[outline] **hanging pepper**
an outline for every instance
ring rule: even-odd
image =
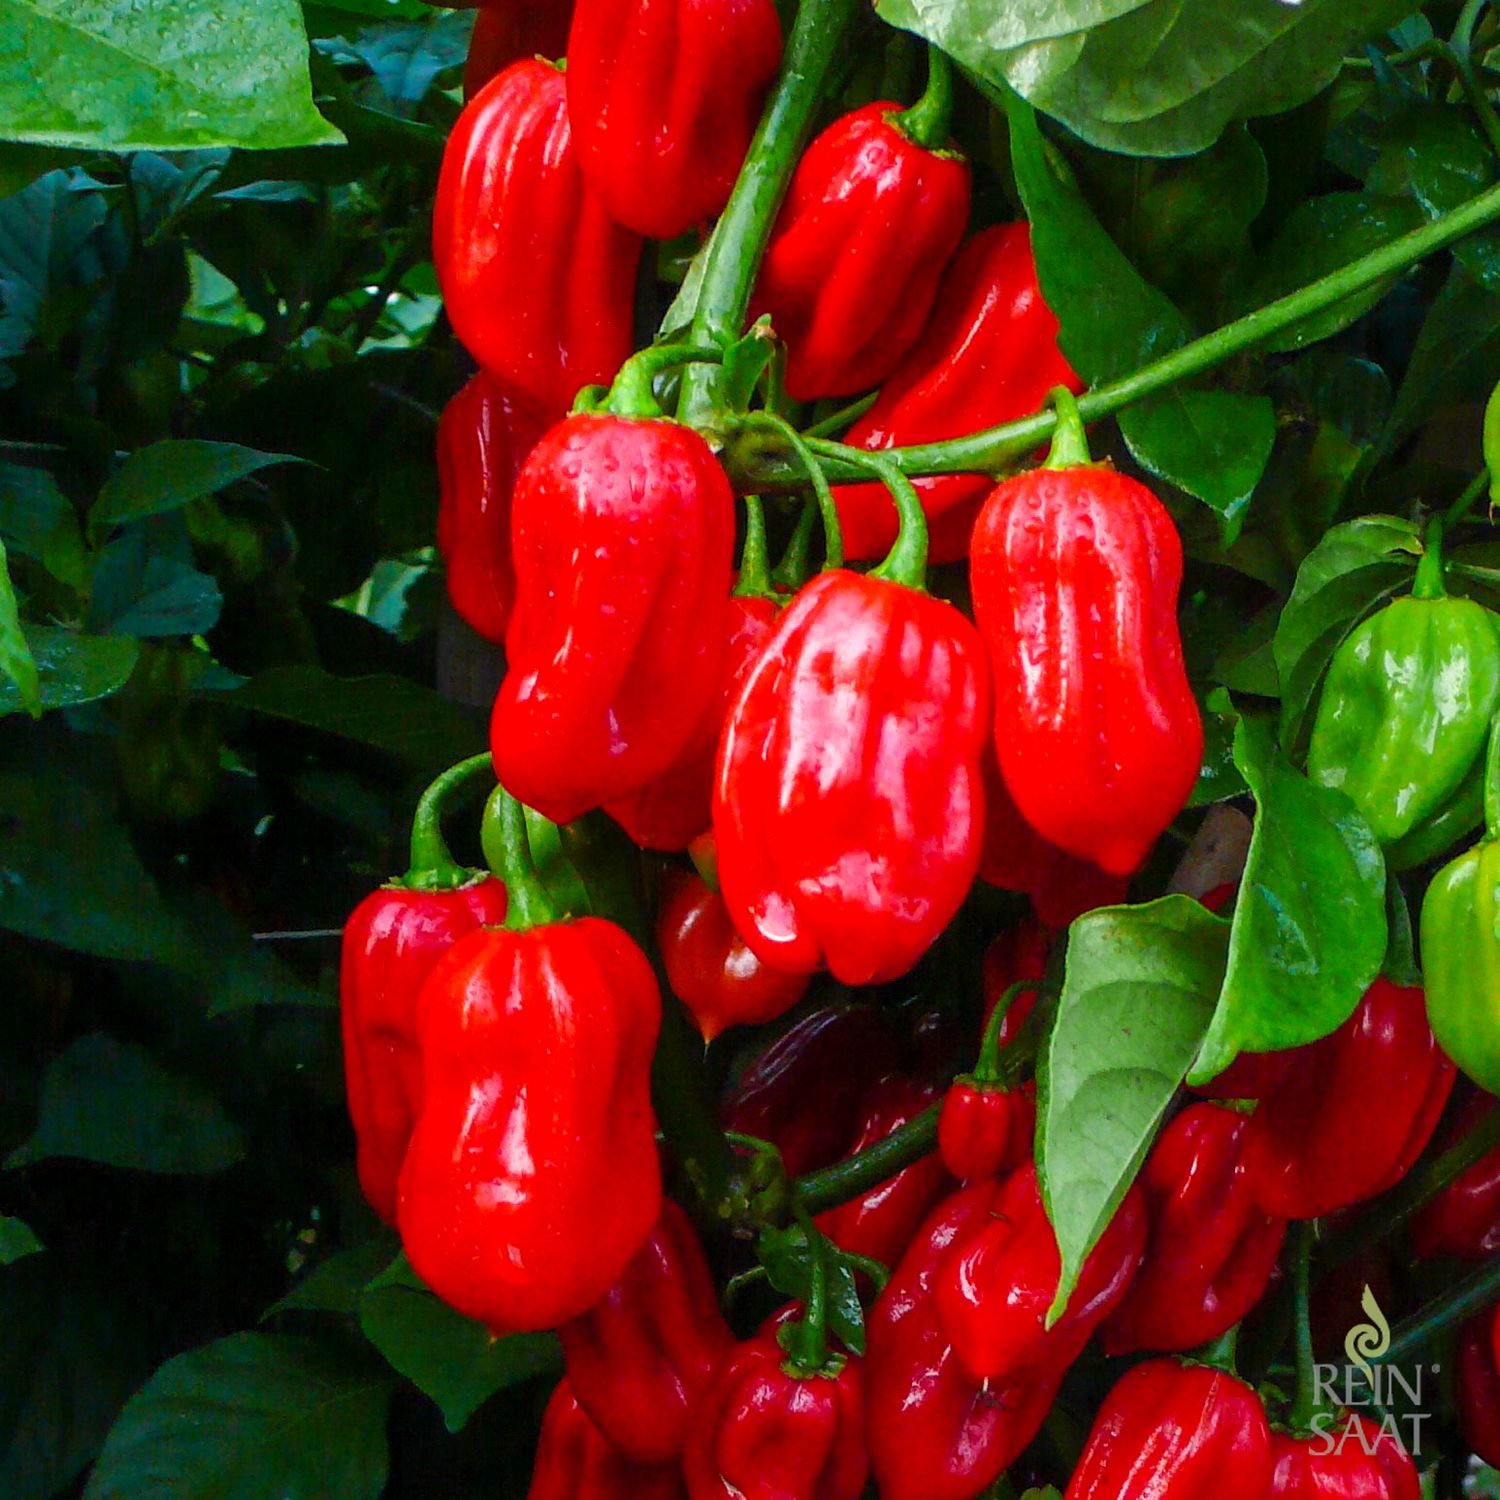
[[[496,644],[503,640],[514,598],[515,586],[510,537],[511,498],[522,463],[549,424],[526,404],[480,371],[446,405],[438,423],[437,456],[440,498],[436,540],[444,562],[447,590],[456,613],[477,633]]]
[[[956,1078],[946,1093],[939,1119],[938,1141],[941,1158],[950,1173],[964,1183],[1014,1170],[1031,1156],[1035,1127],[1035,1086],[1020,1082],[1001,1055],[1001,1049],[1025,1021],[1012,1021],[1018,1007],[1028,1014],[1035,1004],[1036,985],[1023,979],[991,1006],[974,1072]],[[985,961],[986,972],[990,968],[988,952]]]
[[[656,1227],[619,1280],[592,1309],[559,1328],[569,1383],[590,1419],[620,1451],[639,1463],[657,1464],[678,1458],[684,1448],[694,1411],[735,1341],[719,1310],[711,1274],[693,1226],[681,1208],[665,1197]]]
[[[1422,1486],[1415,1466],[1393,1434],[1351,1411],[1336,1419],[1324,1431],[1308,1436],[1294,1436],[1279,1432],[1272,1433],[1272,1470],[1267,1500],[1421,1500]]]
[[[878,386],[897,366],[924,329],[946,267],[962,237],[969,215],[970,175],[966,161],[948,140],[951,85],[948,64],[931,48],[928,93],[912,108],[880,100],[841,117],[814,140],[798,163],[768,244],[752,304],[751,319],[768,312],[774,329],[787,345],[785,389],[797,401],[852,394]]]
[[[642,241],[610,219],[580,174],[569,130],[563,74],[549,63],[530,58],[505,68],[465,106],[447,141],[433,211],[433,260],[449,318],[460,341],[487,371],[547,411],[567,410],[581,386],[609,381],[631,351],[635,278]]]
[[[727,201],[759,119],[764,96],[781,60],[781,29],[774,0],[577,0],[567,47],[568,97],[583,173],[615,221],[656,239],[671,239],[715,216]]]
[[[1496,1147],[1459,1175],[1418,1211],[1411,1224],[1411,1245],[1417,1256],[1425,1258],[1449,1255],[1466,1260],[1482,1261],[1500,1249],[1500,1147]],[[1475,1094],[1460,1115],[1454,1141],[1460,1140],[1496,1109],[1496,1102],[1488,1094]]]
[[[443,1301],[498,1331],[551,1329],[594,1306],[612,1288],[646,1240],[660,1213],[661,1189],[649,1092],[650,1065],[660,1020],[660,998],[649,962],[621,928],[598,918],[559,922],[527,854],[522,808],[501,790],[491,802],[501,828],[509,906],[505,929],[485,928],[459,941],[440,961],[423,988],[416,1018],[425,1096],[400,1177],[398,1223],[404,1248],[417,1274]]]
[[[1481,1088],[1492,1094],[1500,1092],[1500,733],[1491,730],[1483,773],[1484,839],[1437,872],[1424,895],[1420,921],[1421,959],[1428,991],[1428,1015],[1443,1051]]]
[[[384,1223],[395,1223],[398,1178],[422,1099],[422,1070],[416,1035],[417,1002],[421,988],[435,966],[460,937],[505,920],[506,890],[501,881],[456,865],[443,839],[440,824],[444,802],[463,784],[487,768],[484,756],[454,766],[430,786],[418,804],[411,833],[411,867],[405,876],[381,887],[358,904],[345,926],[341,950],[340,1007],[348,1104],[357,1139],[357,1173],[364,1194]]]
[[[931,1151],[863,1194],[816,1217],[817,1228],[846,1253],[872,1258],[888,1266],[895,1263],[938,1198],[952,1186],[939,1155]],[[928,1108],[940,1094],[938,1086],[896,1073],[878,1081],[864,1097],[862,1125],[844,1156],[851,1156],[879,1142]]]
[[[1249,1386],[1219,1369],[1162,1359],[1138,1365],[1117,1382],[1101,1407],[1063,1500],[1250,1500],[1265,1500],[1271,1473],[1272,1436],[1260,1398]]]
[[[875,405],[849,429],[844,442],[871,450],[952,439],[1032,413],[1054,387],[1083,388],[1057,347],[1058,322],[1042,298],[1031,250],[1029,225],[1019,223],[983,229],[962,247],[947,269],[931,318],[921,338],[884,383]],[[931,531],[930,556],[935,564],[967,558],[977,508],[993,486],[985,475],[944,475],[913,480]],[[834,487],[847,558],[858,560],[881,557],[897,535],[897,514],[888,491],[874,482]]]
[[[1492,1346],[1491,1329],[1497,1315],[1492,1310],[1466,1324],[1460,1335],[1457,1348],[1456,1397],[1463,1434],[1472,1452],[1492,1467],[1500,1464],[1500,1372]]]
[[[1243,1161],[1261,1205],[1269,1214],[1300,1220],[1322,1217],[1386,1191],[1404,1177],[1432,1135],[1452,1087],[1455,1070],[1434,1041],[1420,989],[1397,986],[1382,978],[1371,986],[1349,1019],[1328,1037],[1291,1053],[1280,1079],[1261,1099],[1244,1134]]]
[[[1102,1327],[1106,1352],[1115,1355],[1142,1350],[1166,1352],[1185,1351],[1219,1338],[1243,1318],[1260,1299],[1276,1266],[1287,1224],[1261,1210],[1243,1157],[1249,1119],[1243,1113],[1210,1103],[1188,1105],[1161,1133],[1138,1179],[1146,1199],[1150,1228],[1144,1263],[1124,1299]]]
[[[510,791],[555,822],[567,823],[594,807],[642,789],[679,757],[720,687],[734,535],[734,505],[727,479],[705,441],[691,429],[651,414],[650,371],[657,351],[648,351],[624,369],[603,411],[573,415],[552,429],[530,454],[515,490],[512,525],[517,586],[515,611],[505,641],[509,667],[492,711],[491,740],[497,776]]]
[[[532,57],[555,58],[565,53],[571,16],[571,5],[565,0],[487,0],[476,11],[462,76],[464,101],[471,99],[501,70],[518,61]]]
[[[675,1463],[656,1466],[639,1465],[621,1453],[593,1424],[575,1399],[568,1378],[563,1378],[550,1398],[544,1416],[527,1500],[685,1500],[686,1492],[679,1468]]]
[[[1059,390],[1057,431],[1045,466],[1003,482],[987,499],[974,531],[971,572],[975,616],[990,654],[995,686],[995,743],[1003,779],[1022,817],[1047,841],[1116,875],[1130,875],[1186,802],[1196,782],[1204,745],[1201,722],[1184,667],[1176,610],[1182,567],[1181,543],[1166,508],[1144,486],[1106,466],[1090,464],[1081,421],[1071,397]]]

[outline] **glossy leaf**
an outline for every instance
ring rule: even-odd
[[[826,1310],[829,1330],[847,1349],[861,1356],[865,1351],[864,1315],[857,1282],[851,1266],[832,1243],[820,1235],[815,1239],[825,1275]],[[795,1223],[783,1229],[765,1228],[759,1238],[757,1253],[773,1287],[785,1295],[805,1303],[811,1288],[812,1261],[805,1230]]]
[[[27,1256],[41,1252],[44,1248],[28,1225],[19,1218],[0,1216],[0,1267],[7,1266]]]
[[[34,716],[40,716],[43,707],[37,665],[20,620],[18,603],[10,575],[4,544],[0,541],[0,674],[4,674],[5,686],[13,690],[19,706]]]

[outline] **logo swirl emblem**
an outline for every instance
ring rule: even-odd
[[[1346,1333],[1345,1350],[1350,1365],[1362,1373],[1373,1391],[1377,1389],[1375,1373],[1370,1362],[1383,1356],[1389,1350],[1391,1338],[1389,1325],[1370,1288],[1367,1284],[1363,1292],[1361,1307],[1371,1321],[1366,1324],[1356,1324]]]

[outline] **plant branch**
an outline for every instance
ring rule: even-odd
[[[936,1144],[940,1103],[933,1105],[878,1142],[846,1159],[797,1179],[795,1186],[796,1196],[810,1214],[817,1214],[861,1195],[933,1150]]]

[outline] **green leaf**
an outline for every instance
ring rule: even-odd
[[[1061,1254],[1062,1275],[1048,1318],[1053,1322],[1066,1308],[1084,1262],[1128,1191],[1175,1093],[1198,1050],[1220,991],[1230,926],[1186,896],[1172,895],[1142,906],[1103,908],[1076,919],[1069,931],[1064,982],[1055,1017],[1039,1061],[1037,1157],[1044,1199]]]
[[[163,1365],[130,1401],[108,1438],[84,1493],[85,1500],[316,1500],[375,1500],[384,1489],[389,1463],[385,1422],[391,1382],[308,1338],[240,1332],[179,1356]]]
[[[1192,807],[1204,806],[1242,795],[1247,789],[1244,779],[1233,759],[1233,738],[1238,716],[1233,709],[1227,692],[1217,688],[1199,706],[1204,732],[1204,754],[1197,781],[1188,805]]]
[[[832,1242],[819,1234],[816,1249],[822,1261],[825,1283],[826,1326],[829,1333],[857,1356],[865,1353],[864,1315],[854,1271]],[[811,1292],[813,1263],[805,1230],[796,1223],[780,1229],[769,1226],[762,1229],[757,1245],[757,1256],[766,1269],[771,1285],[784,1295],[805,1303]]]
[[[394,1369],[414,1382],[439,1407],[449,1432],[458,1432],[478,1408],[496,1392],[539,1375],[561,1371],[561,1350],[553,1333],[520,1334],[498,1339],[482,1324],[451,1309],[425,1287],[401,1254],[358,1298],[361,1329]]]
[[[18,605],[9,571],[4,543],[0,541],[0,669],[14,690],[20,706],[34,717],[40,717],[43,709],[38,668],[20,621]],[[0,712],[4,700],[0,698]]]
[[[262,1321],[282,1313],[292,1311],[329,1313],[352,1317],[357,1314],[360,1295],[368,1283],[389,1266],[396,1251],[393,1236],[382,1235],[354,1247],[336,1252],[318,1264],[262,1315]]]
[[[206,633],[218,620],[223,600],[216,580],[170,552],[158,549],[147,527],[133,527],[112,539],[97,556],[93,580],[90,623],[99,630],[124,636],[147,637],[190,636]]]
[[[1373,832],[1345,793],[1312,784],[1280,753],[1269,720],[1242,719],[1236,733],[1235,758],[1257,800],[1254,828],[1233,918],[1227,973],[1212,1023],[1189,1080],[1205,1082],[1226,1068],[1241,1051],[1266,1052],[1307,1044],[1333,1032],[1351,1013],[1380,970],[1387,948],[1384,859]]]
[[[6,1159],[5,1167],[14,1168],[50,1158],[73,1158],[112,1166],[167,1174],[200,1175],[220,1172],[244,1157],[244,1142],[238,1127],[227,1117],[216,1099],[196,1082],[165,1072],[144,1047],[97,1033],[80,1037],[50,1063],[42,1080],[39,1118],[33,1136]]]
[[[1317,689],[1332,655],[1347,634],[1373,608],[1387,598],[1408,578],[1422,549],[1416,526],[1391,516],[1364,516],[1330,530],[1303,560],[1276,629],[1273,646],[1282,699],[1280,734],[1284,746],[1294,751],[1301,740]]]
[[[18,1218],[0,1216],[0,1266],[7,1266],[25,1257],[42,1251],[44,1247],[27,1224]]]
[[[179,149],[210,146],[269,147],[335,143],[342,137],[313,107],[307,64],[307,44],[299,7],[291,0],[261,0],[253,6],[222,6],[207,0],[155,0],[146,6],[121,6],[108,0],[0,0],[0,27],[9,42],[0,59],[0,117],[6,138],[35,144],[115,151]]]
[[[87,558],[76,514],[48,470],[0,462],[0,536],[13,551],[38,561],[56,578],[74,588],[79,588],[87,578]]]
[[[128,681],[139,653],[139,644],[133,637],[80,635],[70,630],[28,624],[23,631],[38,673],[40,706],[45,710],[95,701],[119,691]],[[0,717],[26,708],[14,682],[0,682]]]

